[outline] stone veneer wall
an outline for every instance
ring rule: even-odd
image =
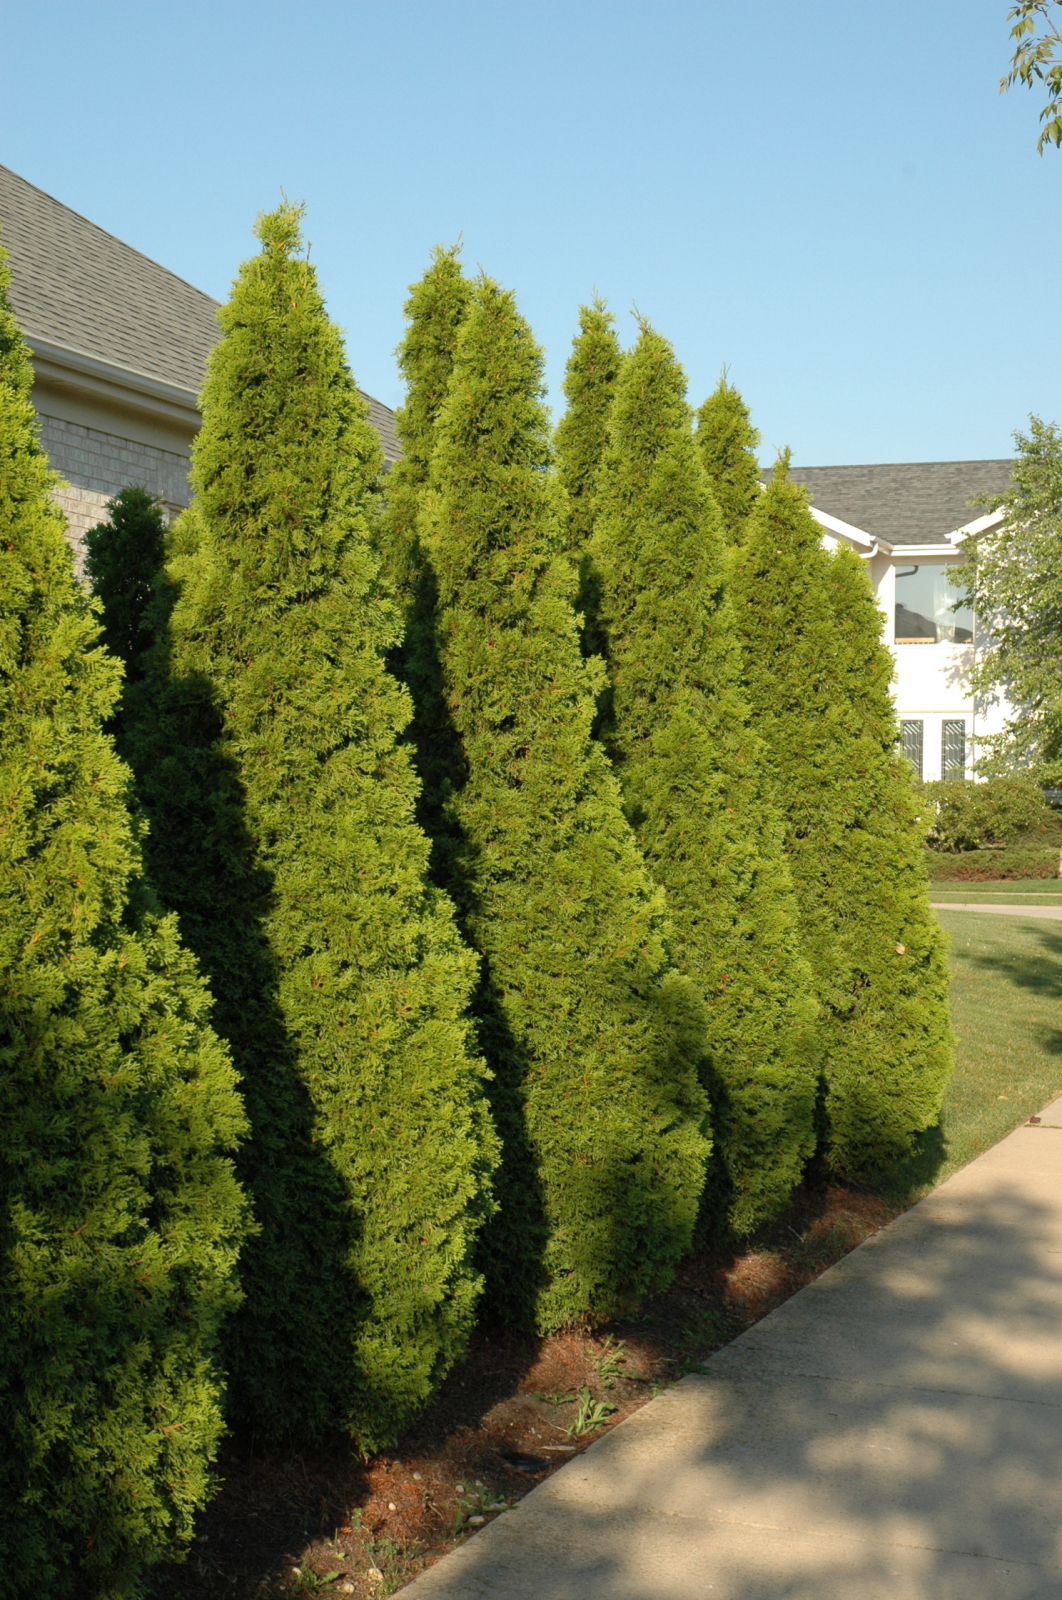
[[[70,486],[57,492],[57,499],[67,518],[69,539],[77,555],[78,569],[82,568],[84,534],[105,517],[106,502],[126,486],[140,485],[159,497],[171,517],[191,501],[187,478],[189,462],[183,455],[133,441],[64,420],[41,415],[41,439],[51,465]]]

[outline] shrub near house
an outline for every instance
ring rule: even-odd
[[[1018,776],[979,781],[951,780],[923,785],[920,792],[924,807],[923,819],[927,825],[926,856],[930,879],[966,881],[1058,877],[1062,839],[1062,816],[1045,804],[1042,791],[1030,777]]]

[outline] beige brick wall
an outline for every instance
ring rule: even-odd
[[[105,517],[105,503],[123,488],[134,484],[144,487],[160,499],[171,516],[190,502],[187,478],[189,463],[186,456],[43,414],[41,418],[41,439],[52,467],[71,485],[56,496],[67,518],[69,539],[77,553],[79,570],[83,559],[83,542],[86,531]]]

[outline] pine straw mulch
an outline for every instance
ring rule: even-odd
[[[373,1600],[393,1592],[656,1394],[794,1293],[891,1219],[903,1207],[852,1186],[799,1190],[787,1212],[747,1246],[715,1249],[687,1258],[670,1290],[647,1303],[640,1318],[587,1332],[518,1341],[482,1329],[432,1404],[395,1447],[365,1462],[344,1444],[263,1457],[235,1439],[228,1442],[219,1464],[223,1487],[201,1519],[197,1538],[185,1564],[157,1569],[150,1589],[154,1600],[263,1600],[312,1594],[346,1594]]]

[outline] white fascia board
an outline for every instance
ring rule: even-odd
[[[889,547],[874,539],[861,530],[811,505],[811,513],[815,520],[829,532],[844,538],[870,555],[876,553],[878,549],[887,550]]]
[[[921,544],[905,544],[889,547],[889,552],[898,562],[910,558],[920,561],[942,557],[950,557],[956,554],[955,546],[950,543]]]
[[[1002,522],[1004,515],[1002,508],[997,509],[981,516],[964,525],[947,536],[950,543],[954,546],[962,543],[965,537],[971,535],[976,535]]]

